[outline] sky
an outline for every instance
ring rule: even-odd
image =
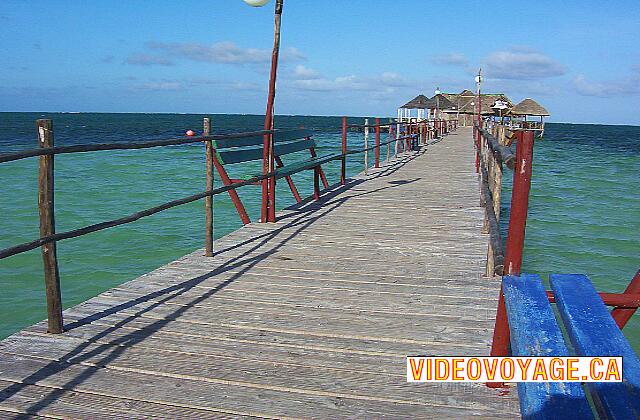
[[[474,78],[481,66],[485,77],[482,92],[507,94],[515,103],[530,96],[551,111],[551,121],[640,125],[640,1],[520,1],[340,0],[285,0],[282,22],[281,63],[278,74],[276,113],[303,115],[374,115],[383,117],[395,115],[397,107],[421,93],[432,97],[436,88],[453,94],[467,88],[475,91]],[[259,114],[264,113],[273,36],[273,2],[256,9],[239,0],[100,0],[0,0],[0,111],[166,112]]]

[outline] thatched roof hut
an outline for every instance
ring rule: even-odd
[[[510,112],[513,115],[543,116],[550,116],[549,112],[542,106],[532,99],[530,98],[526,98],[511,109]]]
[[[413,99],[402,106],[399,108],[408,109],[429,109],[430,99],[424,95],[420,94]]]
[[[449,109],[456,109],[456,105],[451,101],[443,94],[439,94],[432,97],[429,101],[429,109],[434,109],[438,108],[442,110]]]
[[[500,93],[500,94],[480,94],[481,104],[481,111],[482,115],[492,115],[495,113],[495,109],[493,108],[497,101],[502,101],[506,103],[509,108],[514,107],[512,102],[506,95]],[[458,95],[457,101],[460,105],[456,112],[467,114],[474,114],[477,110],[477,95],[470,96],[466,96]]]

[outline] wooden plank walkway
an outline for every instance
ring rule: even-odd
[[[44,322],[24,330],[0,342],[0,418],[26,413],[52,418],[213,418],[236,417],[308,418],[343,418],[518,417],[517,395],[470,384],[406,384],[406,355],[488,355],[499,286],[498,279],[483,278],[488,236],[481,234],[483,212],[479,205],[478,181],[474,171],[471,131],[463,128],[440,142],[403,156],[326,194],[320,203],[313,202],[281,212],[278,224],[250,224],[216,242],[217,256],[205,258],[202,249],[64,312],[66,333],[56,336],[47,334]]]

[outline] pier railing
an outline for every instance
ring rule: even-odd
[[[220,135],[210,135],[211,121],[206,117],[203,122],[203,136],[170,139],[66,146],[55,146],[52,119],[41,119],[36,121],[38,148],[27,150],[0,154],[0,164],[39,156],[38,198],[40,235],[37,239],[0,250],[0,260],[38,248],[42,250],[48,319],[48,332],[53,333],[63,333],[62,303],[56,244],[60,241],[134,222],[142,218],[185,204],[205,199],[205,255],[213,256],[213,196],[275,178],[276,171],[265,173],[232,184],[214,188],[213,172],[215,149],[215,141],[239,139],[258,136],[273,136],[285,130],[267,130]],[[118,218],[63,232],[55,232],[55,184],[54,155],[115,150],[133,150],[190,144],[204,143],[206,158],[206,190],[196,194],[170,201]],[[378,117],[373,124],[347,124],[347,117],[342,118],[341,152],[326,161],[341,161],[340,185],[347,183],[346,163],[348,155],[365,153],[365,172],[368,167],[368,151],[375,151],[374,167],[380,167],[381,146],[387,146],[387,161],[391,156],[391,144],[395,145],[393,155],[414,150],[418,144],[424,144],[455,129],[458,122],[436,120],[426,121],[381,123]],[[365,145],[362,149],[348,150],[347,145],[347,127],[362,128],[365,132]],[[317,164],[311,161],[306,165],[299,166],[291,175],[310,169]],[[373,128],[375,132],[375,144],[368,146],[368,132]],[[389,139],[382,142],[380,134],[383,127],[388,129]]]
[[[490,234],[487,256],[486,276],[520,275],[521,271],[532,174],[534,142],[536,130],[523,129],[512,131],[508,136],[506,127],[495,125],[492,133],[475,123],[473,136],[476,153],[476,170],[480,177],[481,195],[481,204],[485,209],[485,220],[482,232]],[[614,307],[611,313],[618,326],[622,329],[640,305],[640,271],[637,272],[623,293],[598,293],[606,305]],[[504,297],[501,289],[498,305],[491,352],[491,356],[507,356],[509,347],[509,330]],[[513,182],[508,230],[506,241],[502,239],[499,225],[501,202],[502,175],[504,166],[513,171]],[[508,144],[515,140],[516,150],[514,154]],[[550,303],[555,301],[554,293],[548,292]],[[489,384],[493,386],[500,386],[503,384]]]

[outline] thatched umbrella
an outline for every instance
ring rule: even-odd
[[[402,106],[399,108],[404,109],[426,109],[428,108],[429,98],[424,95],[420,94],[413,99]]]
[[[549,112],[546,109],[531,98],[526,98],[511,109],[510,114],[514,116],[522,118],[522,124],[523,128],[538,130],[540,131],[540,138],[544,133],[544,117],[550,116]],[[536,123],[527,123],[527,116],[540,116],[540,124],[538,127]]]
[[[514,115],[529,116],[542,116],[540,117],[550,116],[549,112],[542,106],[531,98],[527,98],[522,101],[513,107],[510,112]]]

